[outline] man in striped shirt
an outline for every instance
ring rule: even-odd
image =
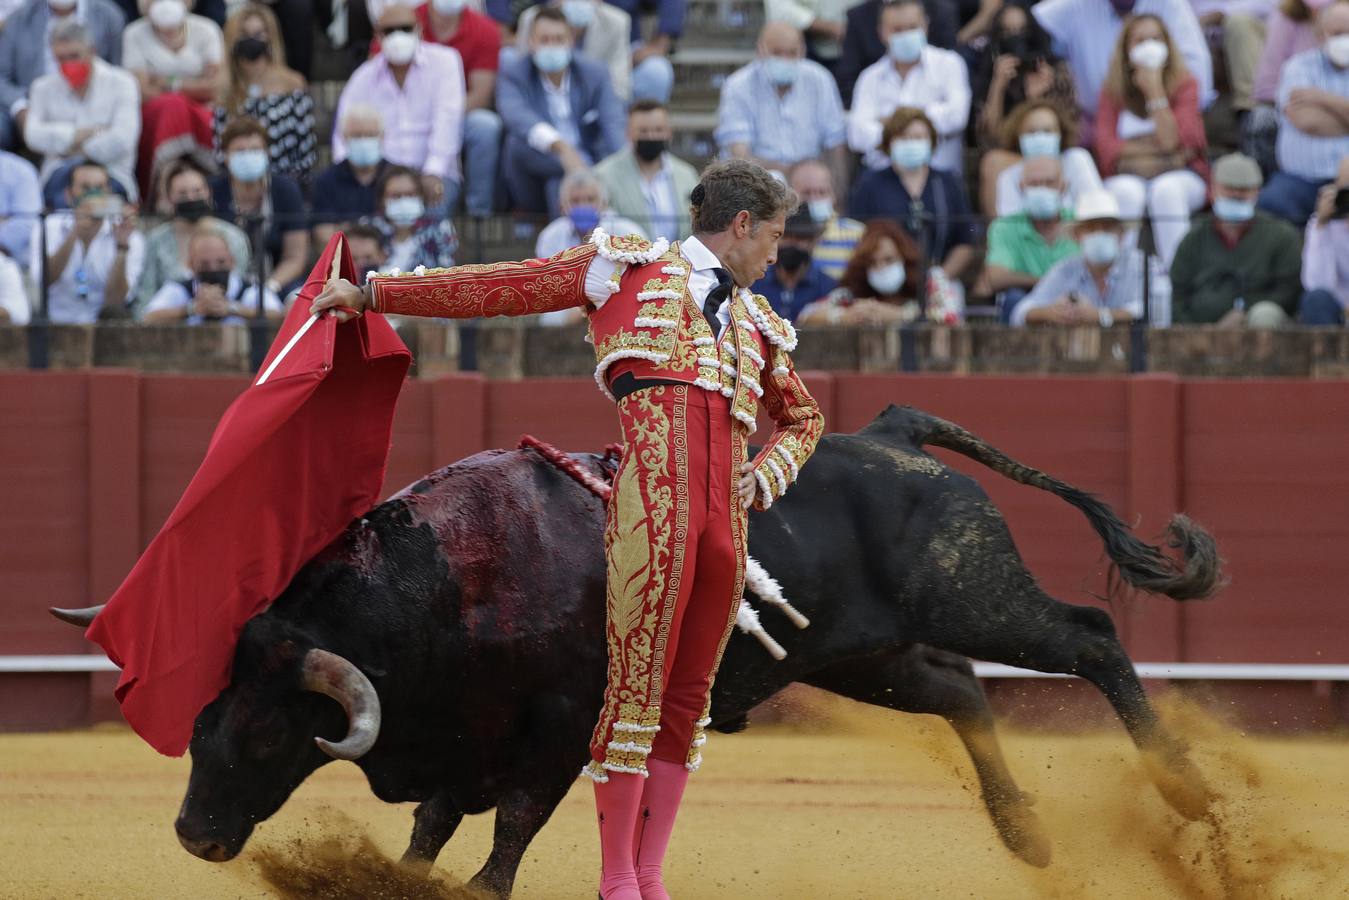
[[[1319,189],[1335,178],[1340,161],[1349,156],[1349,2],[1338,0],[1322,10],[1317,20],[1323,46],[1295,55],[1285,64],[1278,91],[1280,125],[1277,146],[1277,158],[1280,171],[1274,173],[1259,196],[1259,208],[1302,226],[1314,210]]]
[[[865,228],[861,222],[837,215],[834,189],[829,169],[819,160],[805,160],[789,170],[788,180],[815,221],[824,225],[824,230],[814,250],[813,257],[816,266],[827,276],[836,281],[841,277]]]

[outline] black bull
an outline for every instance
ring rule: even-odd
[[[406,859],[429,866],[464,816],[496,808],[494,848],[474,884],[507,896],[524,850],[578,776],[597,714],[605,675],[603,505],[590,491],[531,451],[490,451],[441,469],[368,513],[301,570],[274,606],[248,623],[238,646],[229,687],[199,715],[191,744],[192,773],[176,827],[181,841],[192,853],[217,862],[237,855],[257,823],[273,815],[305,777],[334,757],[356,759],[379,799],[420,802]],[[1031,865],[1048,864],[1049,842],[1004,763],[984,695],[965,656],[1084,677],[1101,689],[1143,754],[1158,788],[1175,810],[1192,819],[1205,811],[1210,794],[1179,743],[1163,730],[1104,611],[1057,602],[1042,591],[1019,557],[1003,519],[976,483],[921,450],[927,444],[960,452],[1019,482],[1049,491],[1081,510],[1102,540],[1121,578],[1130,585],[1181,599],[1207,597],[1219,583],[1219,561],[1209,534],[1179,515],[1168,529],[1177,562],[1133,536],[1107,506],[1076,489],[1017,463],[958,427],[912,409],[891,407],[858,433],[828,435],[784,501],[752,517],[750,550],[813,624],[799,632],[765,606],[764,617],[790,655],[775,662],[754,639],[735,633],[715,685],[711,716],[724,731],[743,727],[747,710],[792,682],[803,682],[861,701],[905,712],[939,714],[953,724],[973,760],[986,806],[1004,843]],[[578,455],[585,470],[604,475],[599,457]],[[314,736],[346,734],[334,744]]]

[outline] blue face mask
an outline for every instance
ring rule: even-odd
[[[778,57],[768,57],[763,60],[765,73],[770,82],[777,86],[782,87],[788,86],[794,83],[798,74],[798,61],[794,59],[789,59]]]
[[[897,138],[891,141],[890,150],[890,157],[893,164],[901,170],[914,170],[928,164],[931,157],[931,143],[926,139],[913,139]]]
[[[1029,132],[1019,136],[1019,144],[1023,158],[1042,157],[1059,157],[1061,152],[1061,138],[1059,134],[1052,132]]]
[[[533,53],[533,60],[538,69],[546,73],[552,74],[560,72],[567,68],[571,59],[571,48],[566,46],[551,45],[538,48]]]
[[[600,215],[598,209],[592,206],[572,206],[566,214],[579,235],[586,235],[599,225]]]
[[[371,167],[377,165],[380,161],[382,153],[381,139],[377,137],[350,138],[347,143],[347,158],[354,166],[363,167]]]
[[[573,28],[582,29],[586,28],[594,21],[595,11],[593,3],[588,0],[564,0],[562,7],[563,14],[567,21]]]
[[[1255,202],[1240,200],[1224,196],[1218,196],[1213,199],[1212,208],[1215,215],[1219,220],[1226,222],[1239,223],[1250,221],[1253,217],[1255,210]]]
[[[888,42],[888,54],[892,60],[902,63],[911,63],[917,61],[927,43],[927,37],[925,32],[922,28],[908,30],[890,35]]]
[[[1082,237],[1079,242],[1083,255],[1088,262],[1095,265],[1104,265],[1113,263],[1120,253],[1120,239],[1118,235],[1110,232],[1092,232]]]
[[[1042,221],[1059,218],[1061,206],[1061,192],[1049,187],[1037,186],[1025,188],[1023,195],[1023,208],[1030,219]]]
[[[808,201],[808,209],[812,220],[818,223],[822,222],[826,222],[833,217],[835,212],[833,200],[821,198]]]
[[[250,149],[246,150],[235,151],[229,154],[227,165],[231,176],[241,182],[255,182],[261,180],[267,173],[269,164],[268,151],[261,149]]]

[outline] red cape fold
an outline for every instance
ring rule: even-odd
[[[189,743],[197,714],[227,686],[238,637],[245,623],[276,599],[303,564],[378,500],[384,478],[396,402],[412,358],[406,347],[384,318],[372,313],[343,324],[323,315],[281,356],[289,341],[306,326],[311,302],[332,275],[356,281],[349,252],[340,233],[331,239],[292,307],[262,366],[264,374],[282,356],[263,384],[257,376],[221,417],[201,464],[172,513],[85,635],[123,669],[115,693],[127,722],[160,753],[181,757]]]

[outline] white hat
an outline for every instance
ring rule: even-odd
[[[1121,216],[1120,208],[1113,194],[1106,190],[1090,190],[1079,196],[1074,213],[1075,221],[1080,222],[1095,220],[1119,220]]]

